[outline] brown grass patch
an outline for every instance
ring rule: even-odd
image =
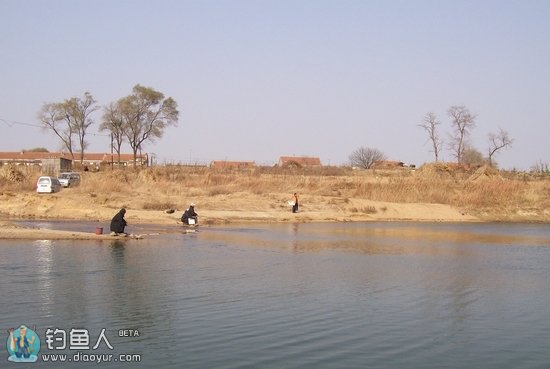
[[[368,200],[391,203],[431,203],[448,205],[474,212],[497,213],[504,209],[534,209],[542,213],[550,208],[550,176],[533,176],[523,173],[502,173],[488,168],[457,169],[445,164],[424,166],[416,172],[398,171],[394,176],[390,170],[381,174],[373,171],[354,171],[348,168],[338,168],[288,169],[261,167],[243,170],[216,170],[200,167],[171,166],[136,169],[117,169],[83,173],[81,186],[61,191],[60,198],[65,191],[80,195],[82,201],[99,204],[112,204],[116,207],[125,202],[137,209],[154,210],[163,210],[199,200],[213,208],[238,209],[245,203],[249,210],[268,208],[284,210],[293,193],[297,192],[308,208],[319,212],[325,206],[357,214],[362,213],[387,212],[387,207],[376,208],[356,205]],[[0,171],[0,191],[5,195],[11,192],[34,191],[36,180],[40,173],[37,169],[3,167]]]
[[[175,209],[178,207],[172,202],[147,202],[142,205],[142,209],[147,210],[161,210],[163,211],[169,209]]]

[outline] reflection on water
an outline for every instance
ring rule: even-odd
[[[239,245],[274,248],[281,247],[287,247],[295,252],[324,250],[328,249],[349,250],[372,254],[386,254],[427,253],[431,254],[468,252],[468,249],[444,246],[463,245],[505,245],[550,246],[550,239],[547,234],[538,234],[516,235],[512,233],[503,233],[499,225],[471,225],[455,224],[453,226],[445,225],[399,223],[397,224],[373,223],[345,224],[338,228],[330,224],[319,223],[309,224],[294,223],[290,225],[274,225],[259,227],[245,231],[241,230],[233,232],[210,232],[202,236],[214,242],[224,242]],[[496,232],[486,233],[485,227],[495,227]],[[281,230],[274,234],[273,229]],[[300,226],[303,232],[299,232]]]
[[[94,339],[106,327],[114,353],[141,353],[142,363],[101,364],[107,367],[204,368],[458,368],[470,367],[497,368],[546,368],[548,364],[548,339],[550,316],[550,228],[544,225],[390,223],[283,224],[202,228],[198,233],[184,234],[174,230],[141,240],[91,241],[0,241],[0,290],[3,301],[0,328],[4,329],[22,324],[36,325],[42,340],[48,327],[89,329]],[[138,329],[140,337],[117,337],[119,329]],[[70,224],[49,223],[51,227],[89,228],[90,224],[74,222]],[[98,364],[64,363],[63,368],[93,368]],[[6,350],[0,351],[0,362],[7,362]],[[40,367],[62,367],[42,362]]]

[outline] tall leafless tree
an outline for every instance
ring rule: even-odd
[[[96,101],[89,92],[85,92],[83,99],[75,97],[65,100],[64,104],[68,116],[71,117],[73,130],[77,137],[80,148],[80,163],[83,163],[85,149],[87,148],[88,144],[85,139],[88,129],[94,122],[91,118],[92,113],[99,109],[99,106],[95,105]]]
[[[435,162],[439,162],[439,155],[442,149],[443,141],[439,136],[437,129],[441,123],[433,112],[429,112],[424,116],[422,124],[417,125],[422,128],[426,131],[428,135],[428,139],[432,145],[432,151],[435,157]]]
[[[463,155],[464,151],[467,146],[470,133],[473,128],[475,128],[475,121],[476,115],[470,112],[466,107],[461,105],[462,106],[451,106],[447,112],[451,119],[451,123],[453,130],[453,132],[450,137],[449,148],[452,152],[458,163],[463,163]]]
[[[124,121],[120,111],[119,110],[116,103],[112,103],[104,108],[104,114],[99,129],[101,131],[109,131],[111,135],[111,147],[116,151],[117,155],[117,160],[119,166],[120,164],[120,157],[122,144],[123,144],[125,135],[124,134],[125,130]]]
[[[74,131],[70,117],[66,112],[62,103],[45,103],[42,107],[38,114],[38,118],[42,124],[43,129],[52,131],[61,141],[63,148],[67,150],[74,160],[73,147],[73,141]]]
[[[95,105],[96,102],[90,93],[85,92],[83,99],[76,97],[71,98],[59,103],[45,103],[38,114],[38,118],[45,129],[53,131],[60,139],[64,148],[66,148],[74,160],[74,140],[76,139],[80,148],[80,161],[82,164],[87,143],[85,139],[88,128],[94,123],[90,116],[95,111],[100,107]]]
[[[350,164],[353,166],[359,167],[365,169],[370,169],[376,161],[382,161],[386,159],[386,156],[382,152],[377,149],[364,147],[361,147],[352,152],[353,153],[349,156]]]
[[[489,133],[489,144],[488,155],[489,165],[493,167],[493,163],[492,159],[496,152],[504,148],[511,147],[513,140],[509,136],[508,132],[499,127],[499,131],[497,134],[493,133]]]

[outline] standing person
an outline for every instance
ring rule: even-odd
[[[189,207],[190,208],[186,209],[181,218],[181,220],[184,224],[189,225],[198,225],[198,215],[195,211],[194,209],[195,205],[193,202]]]
[[[125,227],[127,226],[127,222],[124,218],[126,212],[126,208],[122,208],[112,219],[111,221],[110,228],[111,234],[117,235],[121,234],[125,236],[127,235],[124,231]]]
[[[292,207],[292,213],[297,213],[298,211],[298,197],[297,193],[294,193],[294,205]]]

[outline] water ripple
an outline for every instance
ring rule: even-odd
[[[24,323],[40,327],[83,327],[97,333],[103,326],[113,332],[119,329],[139,329],[140,337],[112,337],[117,352],[139,352],[143,354],[142,367],[169,368],[458,368],[470,367],[497,368],[546,368],[548,360],[550,285],[550,249],[542,247],[550,236],[547,230],[530,226],[494,236],[496,225],[463,225],[359,224],[319,225],[301,224],[297,226],[280,225],[208,230],[193,235],[171,234],[158,239],[99,244],[87,241],[23,242],[0,242],[0,291],[4,301],[0,325],[5,328]],[[78,368],[98,367],[79,363]]]

